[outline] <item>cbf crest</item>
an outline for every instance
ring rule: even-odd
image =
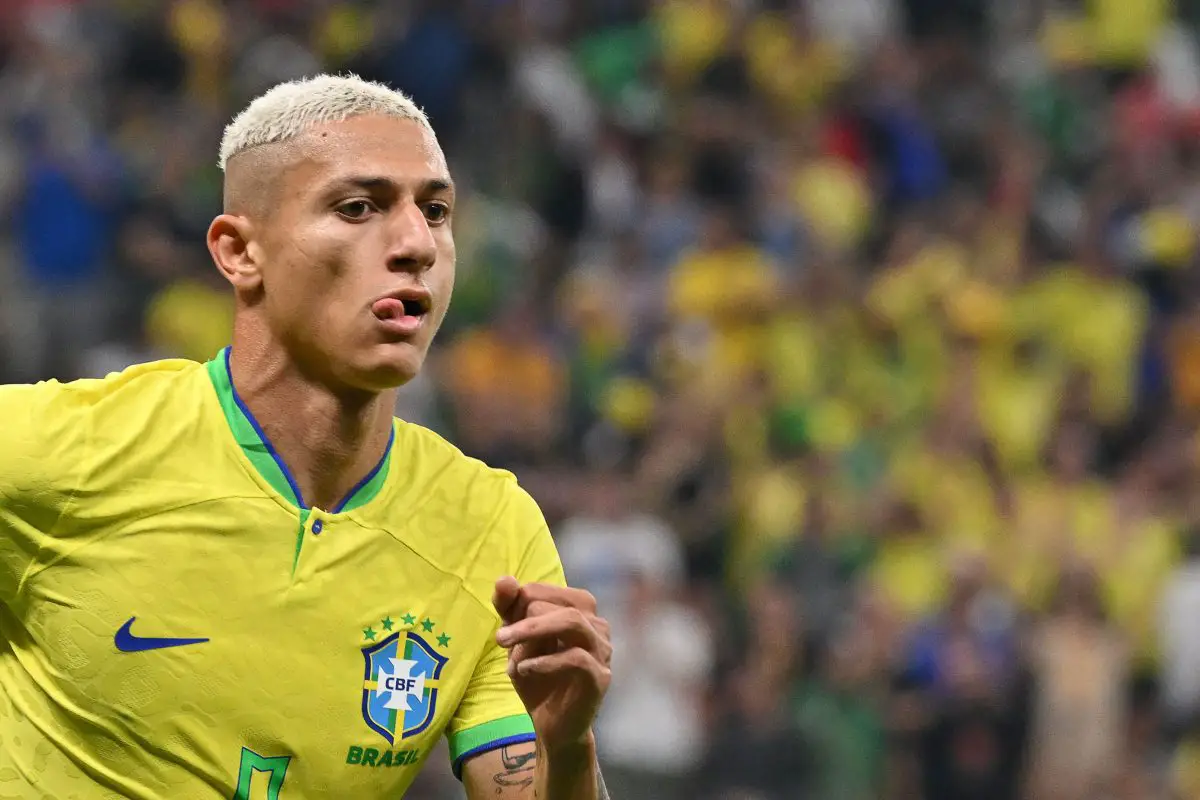
[[[418,627],[415,617],[404,615],[404,629],[394,631],[378,642],[362,647],[365,665],[362,699],[362,711],[366,724],[392,744],[400,740],[418,735],[427,729],[435,717],[441,676],[449,659],[436,650],[448,648],[450,637],[445,634],[427,638],[421,634],[433,634],[436,624],[426,617]],[[373,643],[380,635],[372,626],[363,630],[364,638]],[[384,634],[398,626],[389,617],[381,622]]]

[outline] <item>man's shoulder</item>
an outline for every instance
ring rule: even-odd
[[[539,507],[510,471],[496,468],[467,455],[433,430],[397,420],[397,447],[393,457],[393,469],[403,469],[403,477],[395,483],[398,492],[383,509],[390,517],[402,509],[406,527],[415,533],[416,545],[439,563],[446,564],[482,559],[492,564],[513,561],[527,546],[527,541],[544,524]]]
[[[92,461],[103,458],[113,448],[127,450],[132,444],[144,445],[151,439],[146,435],[157,420],[181,418],[186,416],[157,413],[202,366],[192,361],[161,361],[137,365],[103,378],[0,386],[0,482],[11,492],[68,482],[77,483]]]
[[[440,434],[426,427],[396,418],[395,422],[397,433],[397,453],[415,480],[435,482],[458,494],[459,503],[465,493],[502,496],[512,492],[523,492],[512,472],[494,467],[479,459],[466,454]]]
[[[130,388],[148,389],[152,387],[165,385],[196,376],[206,368],[205,364],[185,359],[161,359],[132,365],[121,371],[112,373],[102,378],[81,380],[70,384],[79,388],[113,392]]]
[[[136,402],[140,399],[162,393],[195,376],[203,369],[203,365],[196,362],[178,359],[169,359],[136,364],[101,378],[87,378],[64,382],[50,380],[34,384],[0,386],[0,395],[6,398],[10,404],[36,409],[53,405],[60,414],[74,408],[87,408],[108,401]]]

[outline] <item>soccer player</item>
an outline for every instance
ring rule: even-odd
[[[511,476],[470,459],[428,430],[392,418],[396,389],[415,375],[446,312],[455,278],[454,189],[442,151],[423,113],[404,95],[352,77],[323,76],[278,86],[251,103],[226,129],[219,159],[225,173],[224,212],[212,222],[206,239],[214,263],[233,288],[237,310],[232,345],[206,364],[175,360],[141,365],[102,380],[0,387],[0,797],[283,800],[402,797],[442,734],[470,799],[590,800],[605,797],[590,727],[609,682],[610,637],[590,595],[568,587],[541,511]]]

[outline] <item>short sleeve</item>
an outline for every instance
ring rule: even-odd
[[[0,602],[11,604],[19,593],[23,578],[46,540],[52,536],[74,493],[74,469],[70,467],[67,455],[75,442],[58,437],[61,432],[71,430],[68,421],[55,416],[55,401],[62,389],[58,383],[0,386]]]
[[[533,725],[507,674],[507,652],[491,638],[483,656],[477,664],[465,694],[448,728],[450,752],[455,775],[461,777],[462,764],[470,758],[507,745],[535,741]],[[513,481],[507,494],[505,507],[495,524],[493,535],[508,538],[513,559],[509,565],[497,565],[496,577],[512,573],[522,584],[534,582],[565,585],[563,568],[546,522],[535,501]],[[494,626],[499,629],[500,621],[497,615]]]

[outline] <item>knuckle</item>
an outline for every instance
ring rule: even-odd
[[[551,613],[557,609],[555,605],[542,600],[538,600],[530,603],[526,613],[531,617],[537,617],[544,616]]]

